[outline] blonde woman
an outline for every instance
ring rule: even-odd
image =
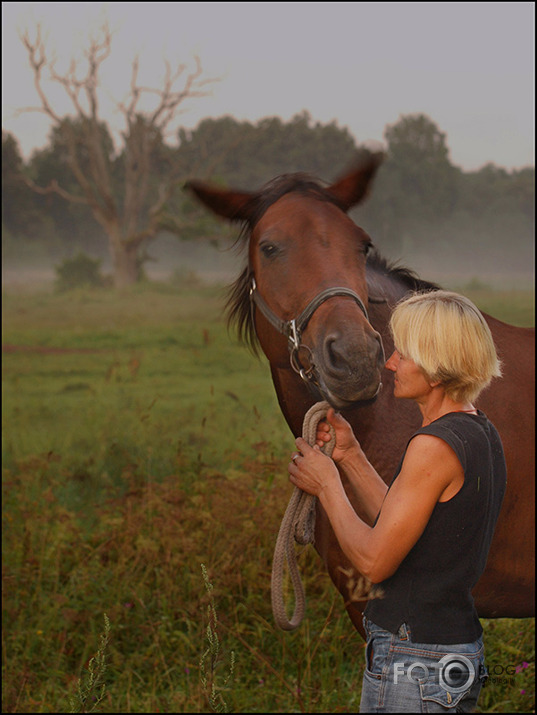
[[[298,437],[297,450],[288,466],[291,483],[318,497],[330,521],[342,549],[358,571],[378,586],[364,613],[367,646],[360,712],[472,712],[486,676],[481,625],[470,593],[484,569],[506,486],[505,458],[498,431],[474,403],[479,394],[501,371],[491,333],[479,310],[467,298],[447,290],[413,295],[396,305],[390,323],[395,349],[385,366],[394,373],[394,397],[415,400],[422,414],[422,426],[410,439],[389,488],[365,456],[347,421],[331,409],[319,427],[314,448]],[[345,493],[340,473],[350,480],[367,512],[368,524],[357,516]],[[329,438],[329,424],[335,429],[336,443],[331,459],[319,450]]]

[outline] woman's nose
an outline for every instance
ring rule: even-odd
[[[399,356],[397,352],[398,351],[394,351],[387,361],[386,360],[385,367],[390,370],[394,372],[397,368],[397,365]]]

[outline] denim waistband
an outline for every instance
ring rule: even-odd
[[[402,623],[395,632],[388,631],[384,628],[371,621],[364,615],[363,622],[367,640],[375,635],[384,638],[391,638],[394,646],[396,641],[401,641],[410,647],[419,646],[425,649],[449,652],[453,651],[462,652],[473,652],[483,648],[483,636],[478,637],[475,641],[469,642],[463,642],[455,644],[440,644],[428,642],[424,643],[413,641],[412,634],[412,629],[408,623]]]

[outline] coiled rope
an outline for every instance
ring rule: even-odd
[[[303,546],[314,542],[316,497],[308,494],[299,488],[295,487],[283,518],[278,535],[274,552],[271,582],[271,596],[273,615],[277,626],[284,630],[293,630],[299,626],[304,616],[306,599],[297,561],[293,540]],[[314,404],[304,416],[302,437],[312,447],[315,443],[318,422],[325,417],[330,406],[328,402],[323,401]],[[295,606],[292,618],[287,617],[283,593],[283,577],[286,560],[293,587]],[[332,427],[330,427],[331,439],[321,448],[328,457],[332,454],[335,443],[335,435]]]

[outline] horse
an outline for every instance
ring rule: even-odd
[[[412,292],[437,290],[440,285],[421,279],[413,270],[388,262],[373,245],[372,238],[349,217],[348,211],[365,199],[384,156],[379,152],[369,152],[330,185],[304,173],[283,174],[255,192],[228,189],[197,181],[188,181],[185,188],[220,218],[243,225],[238,238],[247,250],[247,263],[230,289],[227,305],[228,320],[236,326],[240,338],[255,351],[262,350],[268,360],[279,406],[294,437],[301,434],[304,415],[318,400],[326,400],[349,421],[367,457],[388,485],[409,438],[421,424],[421,415],[413,402],[393,398],[393,374],[383,366],[394,347],[388,326],[391,312],[397,302]],[[484,391],[476,403],[498,428],[504,447],[508,472],[507,489],[485,571],[472,592],[480,618],[531,617],[535,615],[534,572],[534,371],[535,357],[534,328],[514,327],[484,313],[502,362],[503,374]],[[362,614],[364,603],[353,591],[360,578],[342,551],[322,507],[317,502],[314,545],[343,601],[353,625],[363,637]],[[346,492],[358,516],[366,518],[345,481]]]

